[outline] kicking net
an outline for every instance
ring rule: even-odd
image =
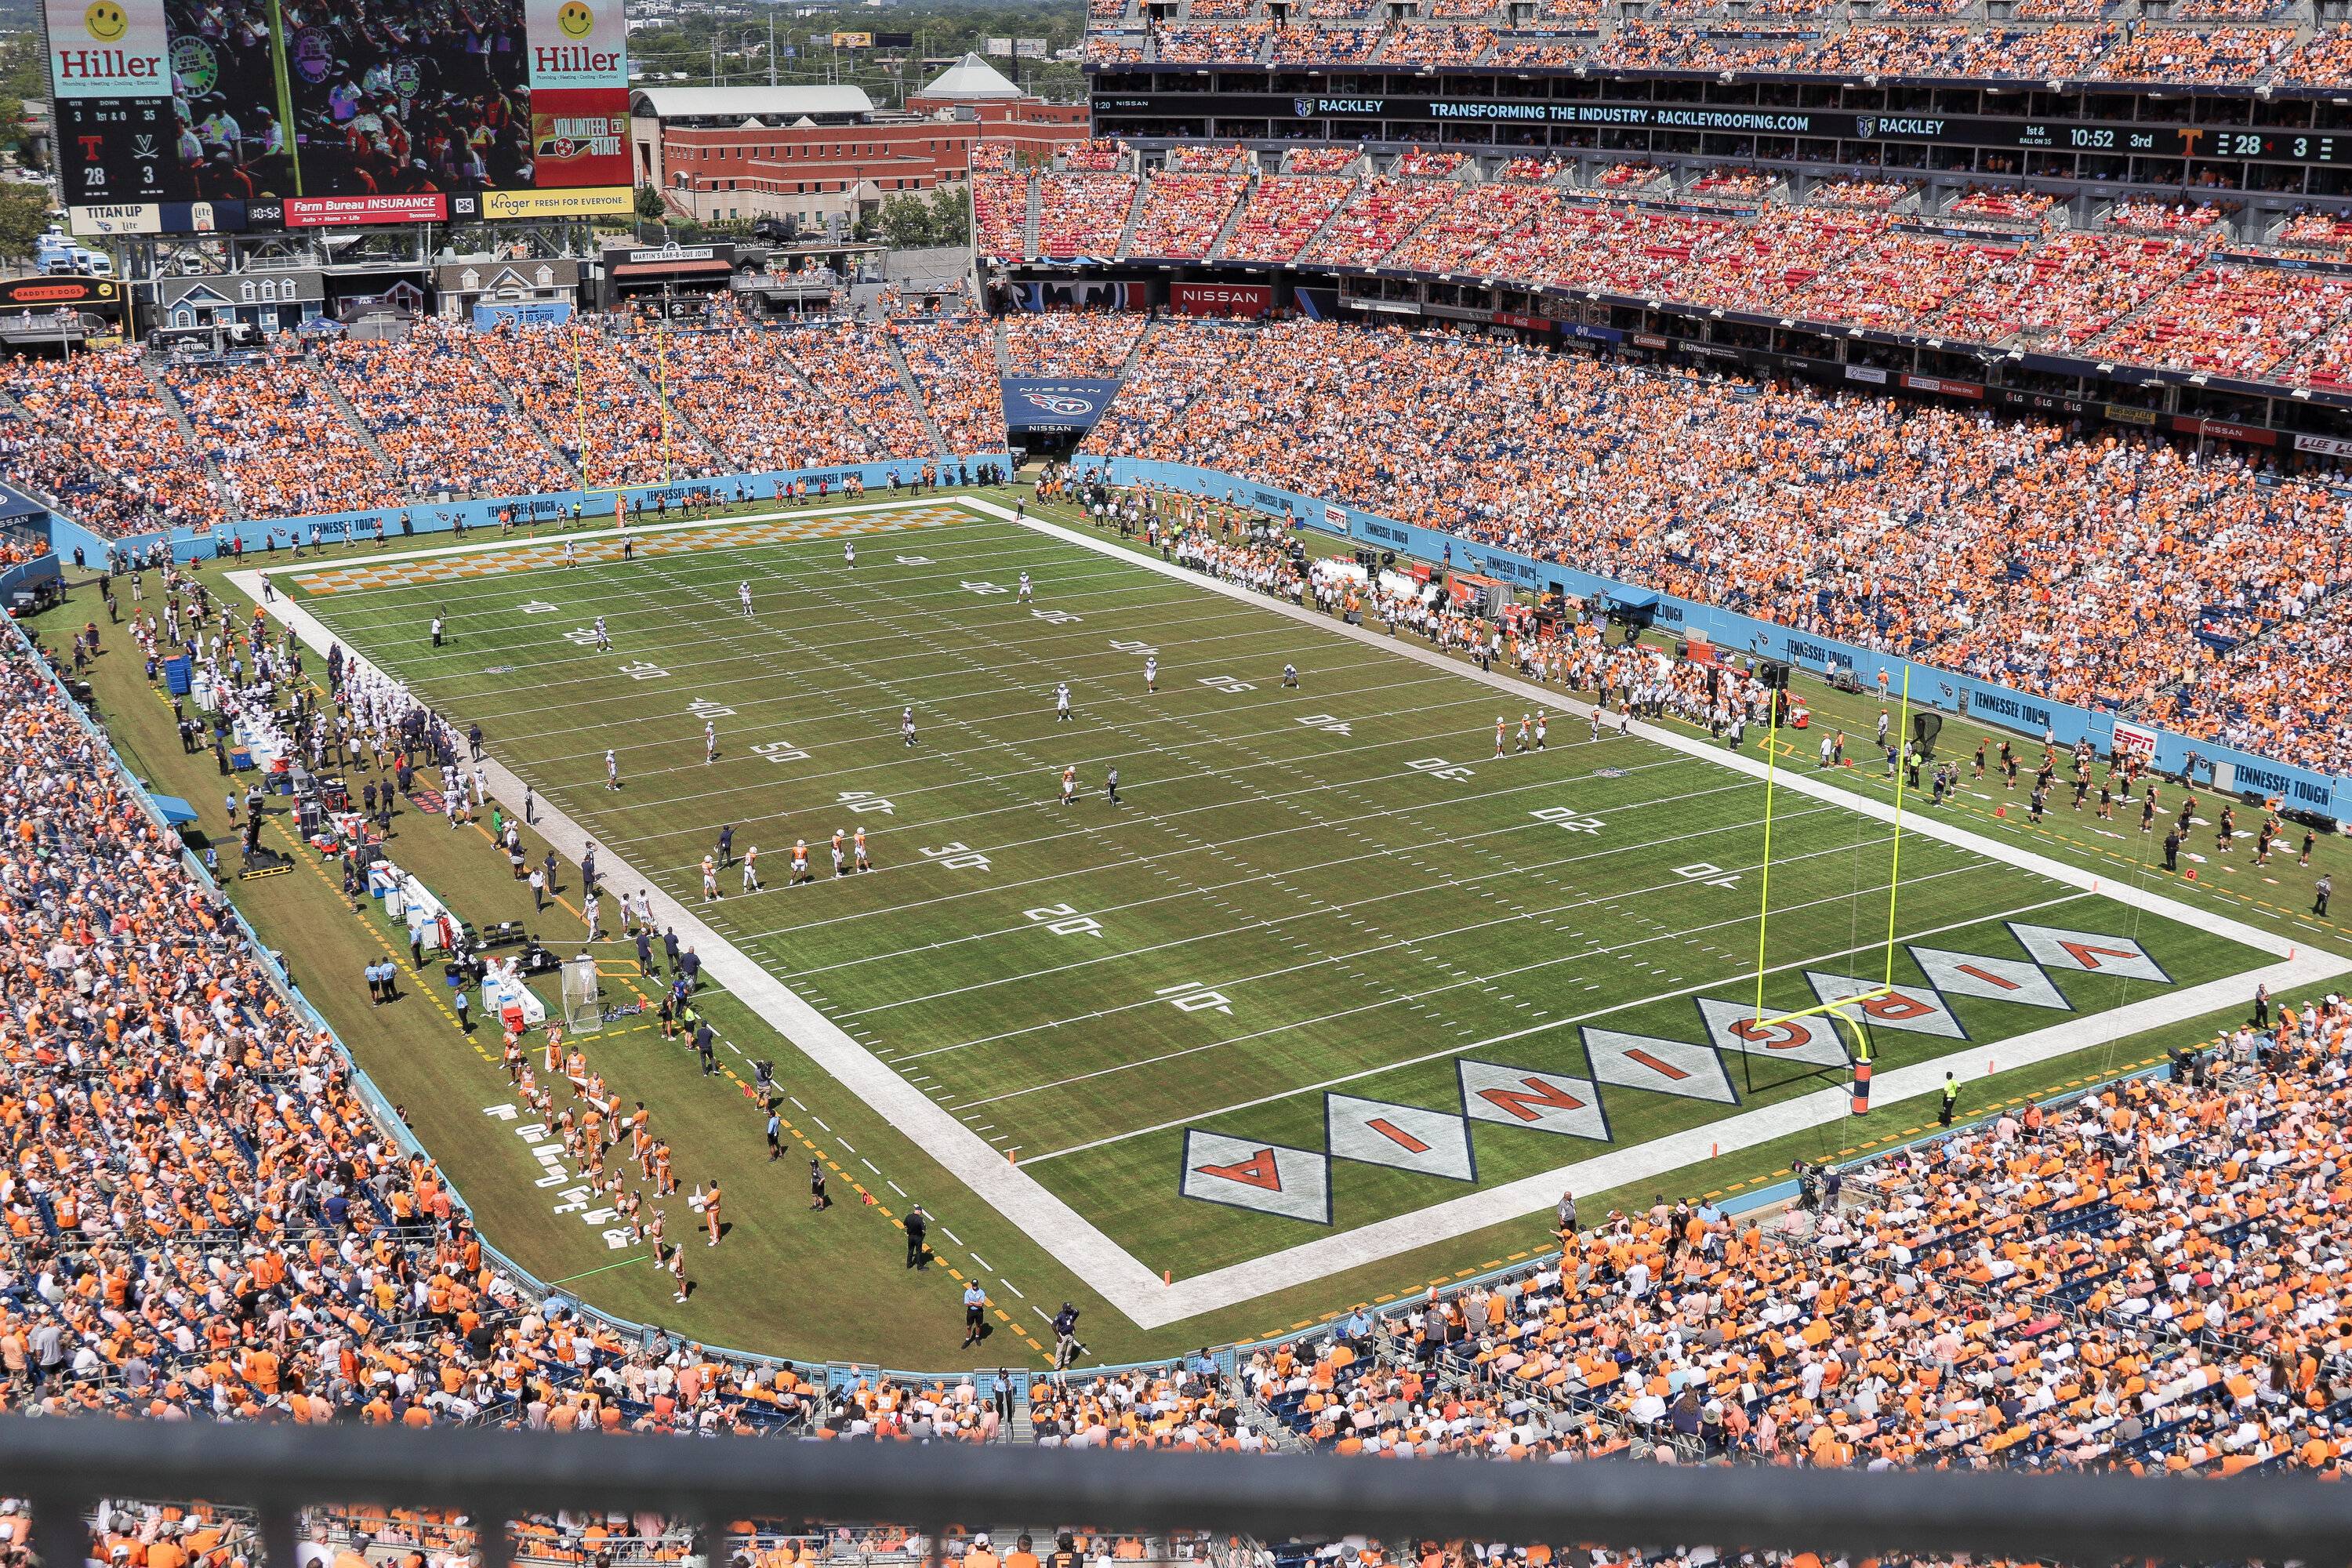
[[[596,965],[593,955],[583,954],[562,964],[562,1005],[564,1026],[572,1033],[594,1033],[600,1029],[603,1017]]]

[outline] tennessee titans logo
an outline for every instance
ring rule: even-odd
[[[1086,399],[1058,395],[1031,392],[1023,394],[1025,400],[1042,410],[1052,414],[1072,416],[1086,415],[1094,411],[1094,405]]]
[[[1293,102],[1296,115],[1300,118],[1312,118],[1314,114],[1314,100],[1307,98],[1296,98]]]
[[[1858,140],[1869,141],[1874,138],[1878,128],[1878,121],[1874,116],[1856,116],[1856,128]]]

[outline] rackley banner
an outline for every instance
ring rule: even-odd
[[[1544,100],[1379,96],[1353,97],[1231,93],[1103,93],[1092,99],[1095,116],[1196,117],[1211,110],[1220,117],[1261,117],[1286,121],[1517,122],[1738,133],[1783,134],[1864,142],[1900,142],[2177,157],[2212,157],[2295,163],[2352,163],[2352,132],[2327,135],[2270,130],[2241,132],[2221,127],[2068,122],[2042,120],[1729,109]]]

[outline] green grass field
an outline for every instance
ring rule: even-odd
[[[937,504],[906,519],[922,526],[861,537],[854,567],[835,539],[730,544],[615,563],[401,584],[278,578],[340,637],[462,722],[479,721],[494,753],[621,860],[640,869],[1150,1267],[1182,1279],[1845,1081],[1824,1030],[1784,1051],[1738,1051],[1729,1021],[1755,1008],[1764,785],[1664,747],[1555,721],[1545,752],[1494,758],[1496,691],[1122,560]],[[1906,836],[1893,980],[1913,989],[1875,1031],[1881,1072],[2259,966],[2269,955],[1984,856]],[[1774,813],[1765,1009],[1802,1009],[1885,973],[1891,834],[1861,813],[1784,791]],[[699,865],[724,824],[760,852],[761,892],[721,872],[723,900],[702,907]],[[2011,923],[2107,940],[2097,973],[2025,947]],[[877,870],[835,879],[824,841],[862,825]],[[1314,1174],[1250,1163],[1260,1148],[1339,1156]],[[786,846],[808,841],[816,881],[789,887]],[[604,750],[617,752],[625,787],[604,789]],[[1066,765],[1083,785],[1075,805],[1055,800]],[[1057,721],[1053,689],[1066,680],[1076,716]],[[912,707],[920,743],[901,744],[899,712]],[[439,613],[451,637],[436,651],[423,629]],[[1009,592],[1024,570],[1037,584],[1034,605]],[[704,762],[704,722],[718,726],[720,757]],[[584,646],[601,615],[614,650]],[[615,941],[606,973],[635,972]]]

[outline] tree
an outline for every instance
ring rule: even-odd
[[[968,193],[961,184],[938,186],[928,199],[919,195],[894,195],[886,199],[874,227],[895,248],[961,247],[969,242]]]
[[[659,221],[664,215],[665,203],[660,192],[650,184],[637,185],[635,195],[635,211],[638,218],[647,221]]]
[[[48,195],[45,185],[13,184],[0,186],[0,258],[30,258],[36,242],[49,222]]]

